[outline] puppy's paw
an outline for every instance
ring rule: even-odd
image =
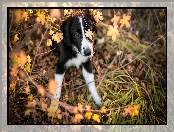
[[[94,99],[94,100],[97,105],[101,105],[102,104],[102,100],[100,96],[99,95],[92,98]]]

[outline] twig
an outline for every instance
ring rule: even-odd
[[[44,35],[43,35],[38,47],[37,48],[33,62],[32,67],[30,72],[30,76],[31,75],[33,67],[34,67],[36,57],[37,57],[38,48],[39,48],[44,38],[45,34],[46,35],[48,28],[48,26],[44,34]]]
[[[19,47],[15,47],[17,48],[13,51],[16,53],[19,52],[19,51],[25,44],[28,39],[29,37],[30,39],[30,37],[37,29],[39,25],[39,23],[36,23],[38,24],[34,25],[30,32],[26,35],[22,42],[17,46]]]

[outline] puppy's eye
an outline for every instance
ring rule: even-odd
[[[79,33],[77,32],[74,34],[77,36],[79,36]]]

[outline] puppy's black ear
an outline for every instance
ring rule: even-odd
[[[63,36],[63,41],[68,45],[70,45],[70,40],[71,36],[70,33],[70,29],[72,21],[72,18],[69,18],[63,22],[60,28],[61,32],[62,30]]]
[[[89,23],[91,23],[90,27],[91,25],[92,27],[94,32],[97,33],[98,25],[97,21],[95,20],[93,14],[92,16],[92,11],[88,9],[86,10],[84,10],[85,18],[88,19]]]

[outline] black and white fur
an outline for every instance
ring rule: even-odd
[[[97,24],[94,18],[87,9],[81,13],[77,13],[77,14],[66,19],[62,24],[60,28],[63,34],[63,40],[59,43],[53,41],[52,48],[51,46],[52,49],[56,48],[55,50],[59,57],[57,64],[57,66],[55,76],[55,81],[58,83],[59,87],[57,88],[57,92],[58,93],[54,94],[54,98],[59,99],[61,95],[61,87],[65,72],[69,67],[74,66],[78,68],[82,65],[82,73],[85,80],[88,84],[88,88],[92,96],[92,97],[96,104],[100,105],[101,103],[101,98],[97,91],[94,80],[94,76],[92,72],[92,66],[90,58],[93,56],[93,50],[92,43],[93,45],[93,40],[91,40],[85,36],[85,30],[89,29],[93,32],[97,32]]]

